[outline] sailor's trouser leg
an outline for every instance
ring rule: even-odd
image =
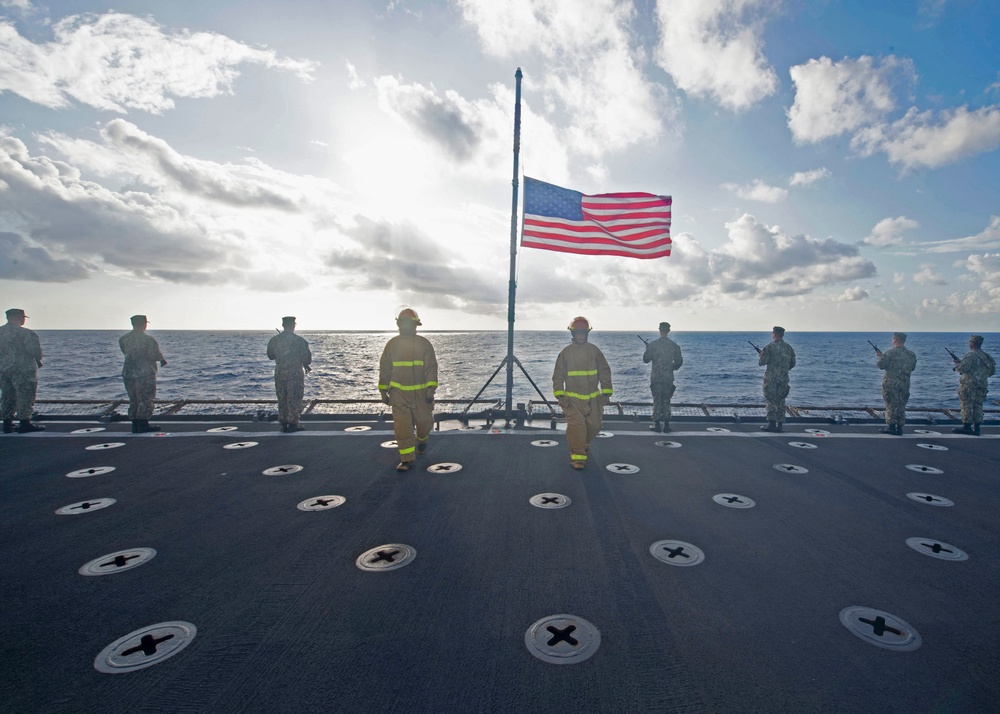
[[[275,379],[275,386],[278,403],[279,418],[282,423],[293,424],[298,424],[302,410],[304,390],[304,379]]]
[[[156,394],[156,381],[155,377],[128,378],[124,379],[126,390],[130,401],[128,416],[129,420],[149,420],[154,412],[154,402]]]
[[[909,394],[893,393],[885,397],[886,410],[885,419],[887,425],[900,427],[904,426],[906,421],[905,410]]]
[[[570,399],[564,412],[567,420],[567,427],[566,431],[571,461],[585,463],[587,459],[587,448],[589,443],[588,434],[590,427],[588,423],[589,403],[581,400]]]
[[[779,381],[771,382],[765,381],[764,386],[764,395],[766,402],[766,417],[768,421],[773,421],[776,423],[782,423],[785,418],[785,399],[789,393],[790,389],[788,383]]]
[[[961,413],[963,423],[967,423],[972,424],[981,423],[983,419],[983,403],[987,394],[987,390],[973,385],[959,385],[958,395],[961,401]]]
[[[19,420],[30,420],[32,415],[37,391],[37,376],[33,373],[6,372],[0,375],[0,390],[3,394],[0,398],[0,409],[3,419],[13,419],[15,411]]]
[[[14,418],[16,411],[16,394],[13,382],[7,373],[0,373],[0,417],[4,420],[9,420]]]
[[[413,412],[415,429],[417,442],[426,442],[434,425],[433,414],[433,403],[427,403],[425,394],[418,394]]]
[[[651,382],[651,390],[653,397],[653,413],[652,417],[654,421],[670,421],[672,415],[670,402],[675,389],[673,382]]]

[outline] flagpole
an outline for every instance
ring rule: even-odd
[[[518,206],[519,178],[520,111],[522,70],[518,67],[515,73],[516,80],[514,122],[513,158],[512,199],[510,243],[510,263],[508,305],[508,324],[506,370],[506,403],[505,420],[509,428],[513,412],[513,382],[514,350],[514,331],[516,283],[517,211]]]

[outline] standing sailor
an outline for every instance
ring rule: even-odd
[[[297,319],[293,316],[284,316],[282,320],[283,331],[270,338],[266,351],[267,357],[275,362],[275,371],[274,376],[280,422],[282,432],[289,433],[304,430],[299,421],[302,410],[304,390],[304,374],[311,371],[311,354],[307,341],[294,333]]]
[[[156,340],[146,333],[148,321],[145,315],[135,315],[130,318],[133,330],[121,337],[119,341],[120,348],[125,357],[122,375],[129,401],[128,417],[132,422],[132,433],[142,433],[160,430],[159,425],[150,425],[148,420],[152,416],[156,392],[157,364],[166,367],[167,363]]]
[[[567,436],[572,468],[579,470],[585,467],[589,453],[589,445],[602,428],[604,406],[610,403],[610,396],[613,390],[611,369],[601,350],[587,341],[592,328],[585,317],[575,317],[568,327],[572,335],[572,342],[561,351],[557,358],[553,374],[553,392],[567,420]]]
[[[763,383],[763,393],[765,398],[767,425],[761,427],[761,431],[782,432],[785,413],[785,399],[790,391],[789,380],[789,371],[796,365],[794,349],[783,338],[785,331],[783,327],[774,326],[772,332],[772,342],[760,350],[759,365],[766,367]]]
[[[660,337],[647,345],[642,358],[644,363],[652,362],[650,386],[653,398],[653,412],[652,416],[654,423],[650,428],[657,432],[670,432],[671,407],[670,402],[676,388],[674,382],[674,371],[682,367],[683,361],[680,347],[668,337],[671,325],[667,322],[660,322],[659,327]]]
[[[876,348],[877,364],[878,368],[884,371],[882,386],[882,394],[886,407],[885,418],[887,426],[879,432],[901,436],[905,420],[905,409],[910,393],[910,375],[917,365],[916,355],[904,346],[907,338],[905,333],[897,332],[892,335],[893,348],[884,353]]]
[[[44,426],[33,424],[31,420],[37,391],[37,369],[42,367],[42,352],[37,334],[23,326],[27,317],[23,309],[12,308],[5,311],[7,322],[0,327],[0,406],[2,414],[4,433],[13,433],[15,413],[20,421],[17,431],[23,433],[44,430]]]
[[[392,407],[393,425],[400,458],[396,470],[402,472],[409,470],[415,459],[415,455],[426,453],[428,439],[434,423],[433,408],[437,379],[437,362],[433,347],[427,339],[416,334],[416,328],[422,324],[415,310],[405,307],[398,315],[396,321],[399,333],[386,344],[380,360],[378,388],[383,401]]]
[[[995,360],[981,349],[984,338],[979,335],[971,335],[969,341],[970,350],[959,360],[955,359],[955,370],[961,374],[958,392],[961,404],[962,427],[953,429],[953,433],[961,433],[979,436],[981,423],[983,419],[983,410],[982,406],[988,391],[988,377],[995,375]]]

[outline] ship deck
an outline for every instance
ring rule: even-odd
[[[443,423],[413,470],[397,475],[391,423],[316,419],[300,434],[279,434],[277,424],[228,420],[163,421],[164,433],[131,435],[127,423],[62,420],[43,433],[0,436],[1,563],[0,710],[15,712],[976,712],[997,711],[1000,700],[1000,524],[1000,428],[988,426],[979,438],[957,435],[941,425],[909,425],[905,437],[880,435],[876,423],[824,424],[790,420],[782,434],[761,433],[756,423],[675,420],[671,434],[652,434],[642,422],[607,421],[584,472],[570,470],[564,432],[540,426],[463,428]],[[197,634],[181,648],[183,630],[153,631],[118,645],[110,675],[94,667],[108,645],[155,624],[192,623]],[[310,511],[297,508],[336,495],[347,499],[339,507]],[[539,494],[565,504],[562,508],[537,508],[528,501]],[[540,627],[530,653],[525,633],[553,614],[564,616]],[[416,554],[403,568],[363,571],[394,560]],[[705,556],[699,564],[675,567],[698,550]],[[584,624],[591,623],[601,639],[586,640]],[[156,663],[140,670],[144,646]],[[148,560],[133,557],[144,547],[156,551]],[[79,574],[88,563],[100,576]]]

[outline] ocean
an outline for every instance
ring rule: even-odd
[[[159,371],[158,399],[274,399],[273,364],[266,358],[265,347],[274,331],[152,331],[169,363]],[[798,406],[881,406],[881,377],[869,339],[885,351],[891,347],[891,334],[859,332],[788,332],[785,339],[796,350],[797,366],[791,373],[789,403]],[[671,332],[683,351],[684,365],[676,374],[675,403],[760,404],[763,370],[748,339],[762,347],[771,339],[768,332]],[[70,330],[38,330],[45,357],[39,376],[38,399],[109,399],[126,398],[120,374],[122,358],[117,342],[123,331]],[[378,362],[384,345],[394,332],[301,332],[313,351],[313,370],[306,378],[306,399],[377,399]],[[506,331],[427,332],[420,332],[433,343],[439,361],[439,399],[472,399],[506,356]],[[910,408],[958,408],[957,377],[945,347],[961,356],[967,349],[968,333],[911,333],[906,345],[917,354],[918,364],[912,378]],[[593,332],[590,338],[606,355],[613,372],[614,400],[650,402],[648,365],[642,363],[643,344],[634,332]],[[515,331],[514,354],[547,397],[551,395],[551,374],[555,356],[569,341],[568,332]],[[529,382],[514,365],[514,400],[539,399]],[[506,380],[502,369],[482,398],[503,398]],[[987,352],[997,336],[985,333]],[[646,339],[655,339],[657,333],[640,333]]]

